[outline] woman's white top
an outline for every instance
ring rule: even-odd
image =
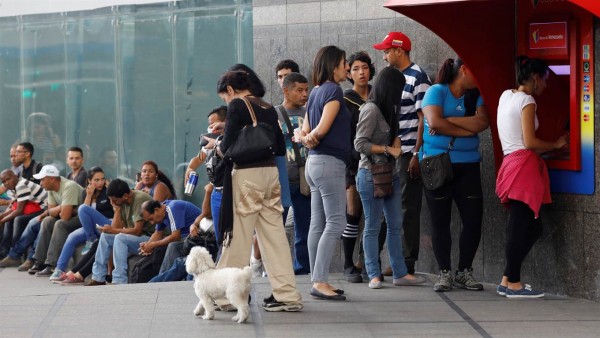
[[[534,104],[534,110],[538,110],[535,100],[532,96],[520,91],[505,90],[499,100],[499,104],[497,114],[497,127],[504,155],[507,155],[517,150],[525,149],[523,137],[522,120],[522,113],[524,108],[530,104]],[[537,130],[539,124],[537,116],[535,114],[535,129]]]

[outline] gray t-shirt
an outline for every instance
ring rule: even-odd
[[[289,131],[287,124],[281,112],[283,108],[281,105],[276,107],[279,118],[279,123],[283,133],[286,146],[286,150],[287,168],[289,180],[292,183],[299,183],[299,178],[298,162],[296,159],[296,154],[294,150],[291,138],[294,132],[293,130]],[[298,109],[286,109],[291,124],[294,129],[302,126],[306,112],[306,108],[302,107]],[[309,151],[304,147],[302,143],[296,143],[301,157],[301,161],[299,161],[303,166]]]
[[[372,145],[388,145],[391,143],[390,126],[386,121],[378,107],[373,102],[367,102],[360,108],[360,112],[356,136],[354,143],[355,149],[362,155],[359,164],[359,168],[364,168],[370,170],[371,166],[369,156],[377,164],[395,160],[392,156],[387,157],[383,154],[372,154],[371,149]],[[395,165],[394,174],[396,174],[398,169]]]

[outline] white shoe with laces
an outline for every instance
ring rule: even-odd
[[[262,277],[263,275],[264,270],[262,261],[261,259],[257,259],[253,256],[251,256],[250,263],[251,269],[252,267],[253,277]]]

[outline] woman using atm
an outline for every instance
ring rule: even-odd
[[[497,116],[498,131],[504,156],[503,162],[498,174],[496,192],[502,201],[510,210],[506,243],[506,267],[500,284],[497,288],[497,293],[508,298],[539,298],[544,296],[543,292],[532,289],[530,285],[522,284],[520,275],[522,263],[536,241],[542,235],[542,226],[539,215],[540,206],[551,202],[548,172],[545,163],[540,154],[565,147],[567,143],[568,135],[563,135],[553,142],[547,142],[536,137],[535,132],[538,127],[538,120],[536,114],[537,105],[533,95],[541,95],[546,87],[546,83],[549,73],[548,65],[542,60],[519,55],[516,64],[516,69],[518,88],[506,90],[500,97]]]

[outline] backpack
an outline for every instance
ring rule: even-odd
[[[147,283],[151,279],[156,276],[159,272],[166,252],[167,246],[162,246],[160,247],[156,247],[151,254],[147,256],[143,256],[140,260],[137,261],[132,270],[131,281],[130,279],[129,283]]]
[[[197,246],[201,246],[207,249],[211,255],[214,261],[216,261],[216,257],[219,249],[217,244],[215,235],[214,231],[204,231],[200,230],[198,236],[193,236],[189,235],[185,238],[182,249],[182,255],[187,256],[193,247]]]

